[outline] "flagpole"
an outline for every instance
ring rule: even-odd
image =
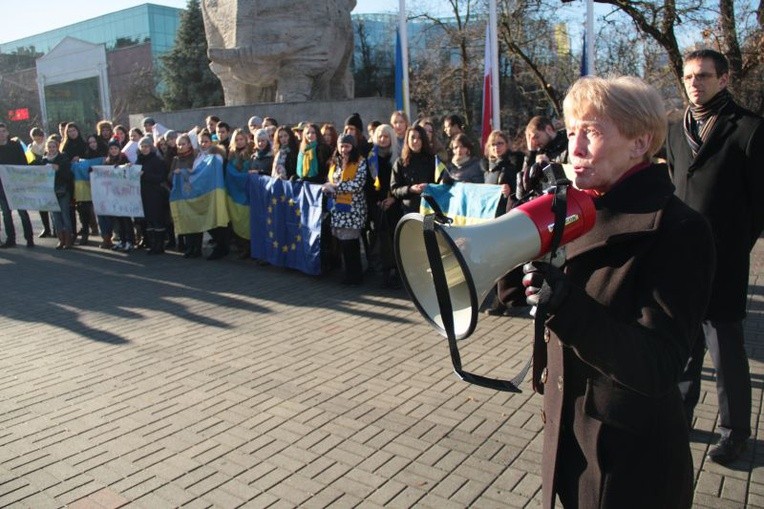
[[[403,97],[403,108],[409,118],[411,118],[409,91],[409,65],[408,44],[407,21],[405,0],[399,0],[399,30],[401,46],[402,60],[402,71],[403,81],[402,85]]]
[[[492,102],[492,126],[494,130],[500,130],[500,105],[499,72],[498,43],[498,21],[496,0],[489,0],[489,15],[491,54],[491,65],[492,69],[491,80],[491,86],[492,92],[491,96]]]
[[[596,70],[594,54],[594,15],[593,0],[586,0],[586,16],[585,29],[586,35],[585,42],[586,46],[584,50],[586,53],[587,60],[588,74],[592,75],[596,75]]]

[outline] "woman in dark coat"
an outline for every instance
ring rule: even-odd
[[[546,308],[545,332],[534,350],[533,386],[544,395],[542,420],[545,424],[542,470],[543,508],[553,508],[556,495],[565,507],[600,508],[690,508],[692,503],[693,469],[683,405],[677,385],[708,303],[714,264],[714,248],[708,222],[674,196],[666,166],[649,163],[665,139],[666,125],[662,99],[656,90],[635,77],[606,78],[586,77],[573,84],[564,102],[570,159],[575,171],[575,185],[593,197],[597,210],[595,229],[566,245],[566,260],[562,271],[539,261],[524,265],[527,303]]]
[[[427,184],[434,182],[435,158],[431,153],[427,135],[424,129],[420,126],[413,126],[406,129],[405,140],[401,157],[393,164],[390,188],[390,192],[401,204],[403,213],[418,212],[422,193]]]
[[[63,153],[59,151],[59,143],[57,137],[51,135],[46,142],[46,152],[42,160],[42,164],[51,166],[55,172],[54,181],[54,189],[61,211],[52,212],[54,227],[59,240],[56,249],[69,249],[73,243],[72,227],[70,209],[74,177],[72,173],[69,158]]]
[[[141,195],[146,223],[146,234],[148,254],[164,254],[164,241],[166,233],[166,223],[168,202],[165,187],[168,175],[168,169],[164,160],[157,154],[150,137],[143,137],[139,142],[139,153],[135,164],[141,165]]]

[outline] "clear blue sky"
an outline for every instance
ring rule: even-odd
[[[3,0],[0,12],[0,43],[4,43],[64,26],[112,12],[147,3],[183,8],[187,5],[187,0],[122,0],[110,1],[88,0],[38,0],[28,3],[16,0]],[[398,2],[379,0],[357,0],[357,5],[353,12],[360,13],[373,13],[397,11]]]

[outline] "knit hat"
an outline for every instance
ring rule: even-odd
[[[167,140],[175,139],[177,138],[179,134],[177,131],[173,130],[169,130],[164,133],[164,139]]]
[[[260,127],[262,124],[263,120],[261,117],[257,116],[252,116],[248,121],[248,126]]]
[[[141,125],[145,126],[146,124],[155,125],[156,123],[156,121],[151,117],[145,117],[142,122]]]
[[[108,144],[108,148],[110,148],[113,146],[121,149],[120,142],[115,139],[111,139]]]
[[[343,134],[339,139],[338,143],[341,144],[349,144],[353,146],[354,147],[356,146],[356,142],[355,137],[349,134]]]
[[[363,132],[363,124],[360,116],[358,113],[354,113],[346,119],[344,125],[347,126],[352,126],[356,128],[359,132]]]
[[[141,138],[139,142],[139,146],[146,145],[153,146],[153,140],[150,136],[145,136]]]

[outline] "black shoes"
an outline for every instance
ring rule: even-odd
[[[45,229],[37,236],[40,238],[46,238],[53,237],[53,235],[50,230],[46,229]]]
[[[5,240],[7,241],[2,244],[0,244],[0,248],[4,249],[16,247],[16,243],[15,240]]]
[[[726,437],[722,437],[717,444],[710,449],[707,456],[709,460],[722,465],[726,465],[738,459],[742,453],[746,450],[746,445],[747,439],[743,438],[734,438],[731,436]]]

